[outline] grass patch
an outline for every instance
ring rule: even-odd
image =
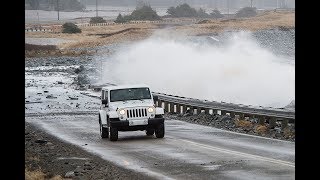
[[[100,23],[104,23],[107,21],[105,20],[101,17],[92,17],[90,20],[90,24]]]
[[[25,169],[25,180],[41,180],[45,179],[45,174],[40,170],[31,171],[27,169]]]
[[[246,129],[250,129],[254,126],[253,125],[250,121],[244,120],[236,120],[235,123],[236,127],[240,127]]]
[[[70,34],[75,33],[81,33],[82,31],[76,24],[69,22],[68,22],[62,25],[63,30],[62,28],[62,33],[66,33]]]
[[[287,127],[283,129],[283,134],[286,139],[290,138],[295,137],[295,133],[293,129],[292,131],[289,127]]]
[[[47,175],[40,170],[40,169],[32,171],[33,170],[25,169],[25,180],[43,180],[47,179],[52,180],[68,180],[64,178],[63,179],[60,175],[56,175],[52,177],[47,177]]]
[[[259,135],[263,135],[267,134],[268,128],[266,125],[257,125],[255,128],[255,132],[259,134]]]

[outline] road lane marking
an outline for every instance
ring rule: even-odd
[[[245,153],[240,152],[226,149],[215,147],[198,143],[192,141],[181,139],[179,139],[179,141],[183,141],[193,145],[207,149],[224,153],[232,154],[233,155],[244,156],[244,157],[256,159],[264,161],[273,163],[287,166],[295,168],[295,163],[290,162],[286,161],[279,160],[265,157],[251,154]],[[175,138],[174,140],[176,140]]]

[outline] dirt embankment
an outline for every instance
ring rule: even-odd
[[[49,32],[27,32],[25,37],[32,38],[57,38],[71,41],[60,43],[56,45],[57,49],[55,50],[49,50],[45,48],[36,47],[30,50],[28,49],[25,50],[25,57],[36,57],[59,56],[69,56],[88,55],[96,53],[96,51],[91,49],[93,48],[109,44],[113,44],[117,43],[135,41],[145,39],[150,36],[155,29],[157,29],[157,25],[149,24],[134,24],[124,25],[118,24],[120,25],[101,26],[101,27],[98,26],[82,27],[82,33],[76,34],[53,33]],[[44,45],[38,45],[41,46],[46,46]]]
[[[154,31],[170,26],[170,30],[172,33],[176,33],[188,35],[198,35],[212,33],[218,33],[225,30],[248,30],[252,31],[275,28],[279,28],[286,29],[295,27],[295,12],[288,12],[286,11],[282,12],[266,11],[254,17],[238,19],[209,19],[203,23],[181,24],[177,23],[173,24],[154,24],[150,23],[132,24],[117,24],[106,26],[95,26],[81,27],[83,33],[77,34],[70,34],[46,32],[26,32],[26,37],[37,38],[59,38],[72,41],[68,42],[60,43],[57,47],[64,50],[68,49],[86,47],[84,48],[102,46],[102,45],[141,40],[145,39],[151,36]]]
[[[95,51],[93,50],[82,49],[78,50],[72,49],[59,49],[57,45],[38,45],[25,43],[25,57],[29,58],[36,57],[44,57],[53,56],[57,57],[62,56],[74,56],[87,55],[91,55],[95,53]]]
[[[71,40],[70,42],[60,43],[57,48],[62,48],[64,49],[69,48],[92,47],[100,46],[108,44],[118,43],[120,42],[140,40],[149,37],[155,29],[159,29],[158,28],[157,24],[143,23],[141,24],[118,24],[106,26],[95,26],[81,27],[83,33],[73,34],[58,33],[46,32],[26,32],[26,37],[35,38],[58,38],[67,40]],[[101,36],[103,34],[106,36]]]
[[[25,172],[26,180],[35,180],[49,179],[53,180],[66,179],[128,179],[152,179],[152,178],[117,166],[85,151],[80,148],[70,144],[63,142],[56,138],[44,132],[28,123],[26,123],[25,130]]]
[[[295,28],[295,12],[290,12],[286,11],[282,12],[266,11],[254,17],[248,18],[229,19],[213,20],[204,21],[204,23],[196,24],[190,26],[184,27],[180,27],[182,26],[176,28],[177,31],[183,31],[189,35],[198,35],[212,33],[218,33],[227,30],[242,30],[255,31],[267,29],[272,29],[276,28],[285,29]]]

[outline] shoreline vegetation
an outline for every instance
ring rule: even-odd
[[[274,29],[287,30],[295,28],[295,11],[265,11],[257,14],[256,16],[244,18],[221,18],[217,19],[213,18],[207,18],[188,24],[184,24],[182,23],[196,18],[185,17],[175,18],[163,18],[163,20],[173,20],[179,22],[172,24],[165,24],[148,22],[136,24],[124,24],[118,23],[106,26],[93,26],[81,27],[81,33],[73,34],[68,34],[60,32],[25,32],[25,38],[58,38],[68,41],[60,43],[56,45],[57,50],[50,50],[49,54],[52,56],[61,54],[70,55],[76,54],[75,55],[91,53],[90,51],[79,53],[72,53],[74,48],[91,48],[111,44],[136,41],[142,40],[148,38],[156,31],[165,29],[167,27],[171,28],[166,30],[173,34],[182,34],[188,36],[199,36],[209,34],[216,34],[228,30],[235,30],[254,31],[270,29]],[[41,50],[39,46],[37,50],[34,49],[30,50],[25,48],[25,53],[26,57],[49,56]],[[59,50],[65,53],[58,53]],[[45,46],[45,52],[48,52]]]

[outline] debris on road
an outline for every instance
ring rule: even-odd
[[[76,97],[70,97],[70,95],[68,100],[78,100],[78,98]]]
[[[53,99],[58,98],[52,95],[48,95],[48,96],[45,97],[49,99]]]
[[[64,177],[67,178],[73,178],[75,175],[76,174],[72,171],[68,171],[65,175]]]
[[[34,142],[37,143],[42,144],[47,143],[47,141],[43,139],[38,139]]]

